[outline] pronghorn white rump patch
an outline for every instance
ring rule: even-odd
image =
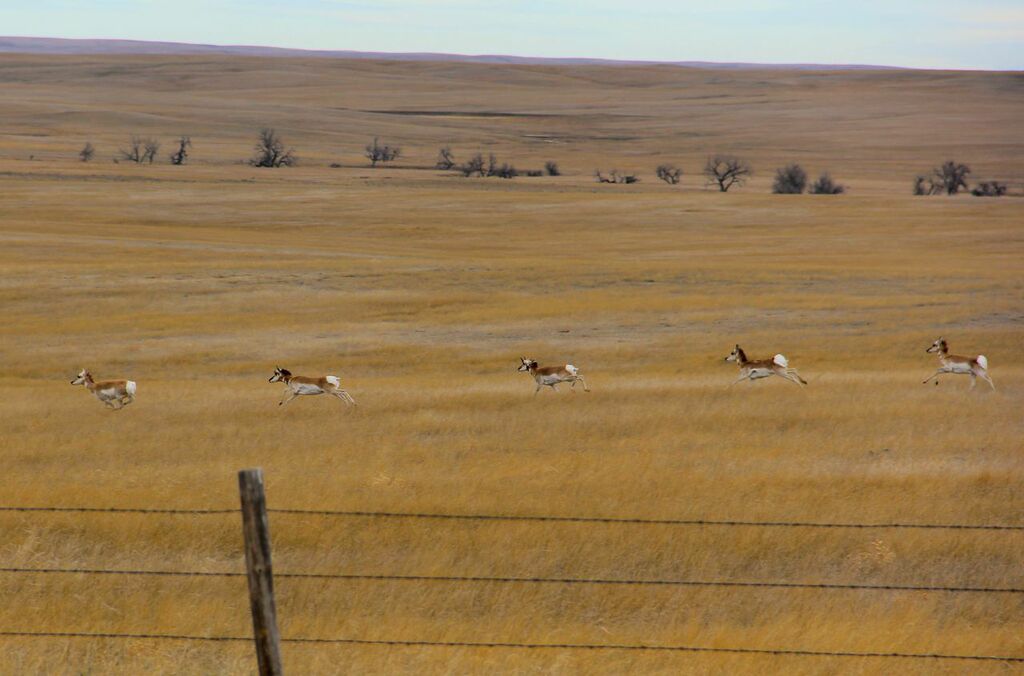
[[[325,380],[336,387],[340,387],[340,379],[336,376],[330,375],[325,377]]]
[[[126,384],[126,390],[129,395],[134,397],[136,393],[137,386],[135,381],[128,381]]]
[[[576,376],[578,375],[578,368],[571,364],[567,364],[565,367],[566,371],[570,373],[571,375]]]
[[[776,354],[773,359],[774,363],[784,368],[788,368],[788,360],[784,355],[780,354]]]
[[[983,355],[979,355],[977,358],[977,362],[983,369],[988,370],[988,362],[987,358]]]

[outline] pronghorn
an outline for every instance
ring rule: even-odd
[[[355,402],[348,392],[341,388],[340,380],[337,376],[331,375],[316,378],[299,376],[294,376],[289,370],[275,367],[274,375],[269,379],[269,383],[282,382],[287,386],[284,395],[278,405],[284,405],[296,397],[303,395],[310,395],[329,394],[338,398],[347,404],[354,406]]]
[[[522,356],[518,371],[529,372],[537,384],[535,395],[540,391],[543,386],[548,386],[555,390],[558,384],[567,382],[571,384],[571,388],[574,392],[575,382],[580,382],[583,386],[584,391],[589,392],[590,390],[585,380],[579,373],[578,369],[571,364],[549,367],[539,367],[537,362]]]
[[[754,380],[774,375],[779,376],[796,384],[806,385],[808,383],[793,369],[789,368],[788,361],[784,355],[776,354],[772,359],[758,360],[748,360],[746,354],[737,344],[732,352],[724,360],[728,362],[736,362],[740,368],[740,377],[732,383],[734,385],[744,380]]]
[[[971,389],[975,388],[977,376],[988,382],[994,391],[995,386],[987,371],[988,367],[988,360],[983,354],[975,357],[969,357],[949,354],[947,343],[941,336],[927,349],[925,353],[937,353],[940,362],[940,366],[935,373],[922,383],[926,383],[934,378],[938,386],[938,376],[945,373],[954,374],[969,374],[971,378]]]
[[[137,387],[136,382],[128,380],[113,380],[96,382],[88,370],[84,369],[69,383],[73,385],[83,385],[91,392],[106,406],[114,410],[119,410],[134,401]]]

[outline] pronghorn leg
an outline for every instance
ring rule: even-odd
[[[807,385],[806,381],[803,380],[795,370],[787,370],[783,376],[789,381],[799,385]]]
[[[584,378],[581,376],[577,376],[573,382],[573,386],[577,380],[581,383],[585,392],[590,392],[590,389]]]
[[[289,390],[286,393],[286,398],[283,398],[281,402],[279,402],[279,406],[283,406],[293,400],[297,395],[293,391]]]
[[[931,376],[922,382],[923,384],[927,384],[928,382],[934,378],[936,378],[945,372],[941,369],[939,369]]]
[[[745,374],[741,374],[739,378],[731,383],[730,386],[734,386],[734,385],[739,383],[748,378]]]
[[[972,370],[969,374],[970,376],[971,384],[969,389],[971,390],[975,389],[976,385],[976,379],[977,381],[976,375]]]
[[[542,385],[538,383],[536,388],[535,391],[535,396],[537,396],[538,395],[542,387]]]
[[[351,396],[344,390],[334,390],[331,394],[338,398],[342,401],[347,405],[355,405],[355,403]]]
[[[986,371],[979,371],[978,376],[985,380],[989,384],[994,391],[996,389],[992,380]]]

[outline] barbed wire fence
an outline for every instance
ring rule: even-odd
[[[909,529],[965,531],[1024,531],[1024,525],[1004,524],[924,523],[885,522],[877,523],[634,518],[630,517],[441,513],[267,508],[261,470],[244,470],[238,473],[242,509],[183,509],[58,506],[0,506],[0,512],[116,514],[195,516],[238,514],[242,516],[247,571],[216,571],[85,568],[0,567],[0,575],[55,576],[59,575],[224,578],[248,578],[254,632],[252,637],[158,633],[120,633],[77,631],[34,631],[0,630],[0,638],[52,638],[105,640],[109,639],[238,643],[254,641],[260,676],[282,674],[280,644],[311,645],[362,645],[408,647],[445,647],[524,650],[637,651],[814,657],[916,659],[1024,663],[1024,656],[1005,655],[851,651],[685,645],[588,643],[539,643],[496,641],[450,641],[278,636],[273,579],[339,581],[367,580],[424,583],[686,587],[791,589],[1022,595],[1024,587],[865,584],[818,582],[713,580],[695,579],[638,579],[448,575],[418,575],[300,572],[273,573],[271,562],[268,513],[324,517],[475,521],[521,521],[547,523],[615,524],[765,528],[857,529]]]

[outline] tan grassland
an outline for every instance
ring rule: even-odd
[[[992,73],[707,71],[670,68],[564,68],[240,58],[2,56],[0,63],[0,426],[3,505],[232,508],[238,468],[264,467],[270,507],[701,519],[1024,524],[1024,200],[1024,76]],[[399,640],[625,644],[1024,656],[1024,603],[1020,594],[281,579],[276,586],[284,636]],[[1024,587],[1024,531],[867,530],[330,518],[274,514],[271,523],[277,572],[570,577]],[[789,674],[1014,673],[1011,663],[736,654],[285,644],[289,673],[785,673]],[[247,636],[250,629],[244,579],[0,574],[0,631],[67,631]],[[0,566],[238,571],[243,567],[238,517],[1,513]],[[114,639],[0,638],[0,674],[253,673],[251,645]],[[975,179],[1003,179],[1015,194],[1002,199],[911,197],[911,178],[947,158],[969,163]],[[429,168],[443,143],[463,158],[479,149],[528,168],[556,159],[567,174],[558,178],[465,179]],[[303,375],[338,374],[360,407],[308,396],[279,409],[280,386],[266,383],[276,364]],[[777,379],[730,386],[738,369],[722,361],[737,341],[754,357],[783,352],[810,383],[805,390]],[[924,386],[937,361],[923,350],[941,334],[955,352],[987,355],[998,391],[957,376]],[[789,161],[832,173],[850,192],[836,197],[769,195],[772,170]],[[705,190],[697,172],[706,154],[719,151],[744,155],[758,171],[751,184],[724,195]],[[519,355],[580,366],[594,392],[541,392],[517,368]],[[98,377],[137,380],[137,402],[115,414],[68,381],[84,366]],[[244,165],[258,128],[274,126],[302,157],[295,169],[259,170]],[[115,165],[110,158],[130,133],[157,136],[165,142],[156,166]],[[394,168],[369,169],[358,151],[375,135],[406,150]],[[184,132],[195,140],[191,164],[172,168],[165,159],[173,137]],[[640,172],[635,186],[597,185],[590,176],[596,167]],[[668,187],[652,177],[659,162],[675,162],[687,171],[680,187]],[[99,151],[88,165],[74,157],[87,140]]]

